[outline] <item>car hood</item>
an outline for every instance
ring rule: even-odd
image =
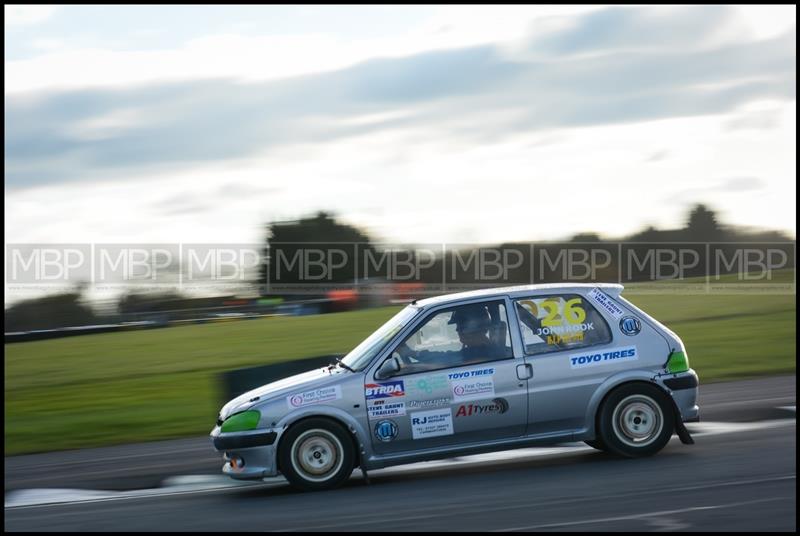
[[[326,386],[335,383],[341,379],[341,374],[354,374],[340,368],[331,369],[327,367],[323,367],[289,377],[261,386],[242,394],[225,404],[220,412],[220,416],[222,420],[235,413],[241,412],[258,403],[295,393],[299,391],[304,391]]]

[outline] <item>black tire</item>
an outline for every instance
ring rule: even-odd
[[[356,453],[352,438],[346,429],[336,422],[323,418],[309,418],[298,423],[290,428],[281,440],[278,451],[278,459],[280,470],[292,486],[303,491],[318,491],[332,489],[342,485],[350,476],[356,463]]]
[[[605,446],[607,451],[624,457],[639,457],[650,456],[660,451],[669,441],[675,429],[674,413],[666,394],[657,386],[637,382],[623,385],[612,391],[607,397],[599,411],[598,426],[598,438]]]

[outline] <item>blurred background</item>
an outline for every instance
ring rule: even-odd
[[[796,7],[786,6],[604,7],[578,6],[441,7],[203,6],[39,6],[5,6],[5,455],[203,435],[210,430],[224,395],[219,375],[232,369],[347,352],[412,298],[475,288],[568,280],[622,282],[630,299],[683,336],[695,368],[705,382],[795,371],[796,98]]]

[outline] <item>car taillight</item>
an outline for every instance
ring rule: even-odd
[[[675,373],[684,372],[689,370],[689,364],[688,357],[684,351],[672,351],[669,357],[665,367],[669,373]]]

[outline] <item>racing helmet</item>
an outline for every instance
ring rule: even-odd
[[[472,306],[463,306],[455,310],[448,324],[455,324],[457,332],[483,332],[487,331],[491,324],[491,318],[485,306],[481,305],[476,305]]]

